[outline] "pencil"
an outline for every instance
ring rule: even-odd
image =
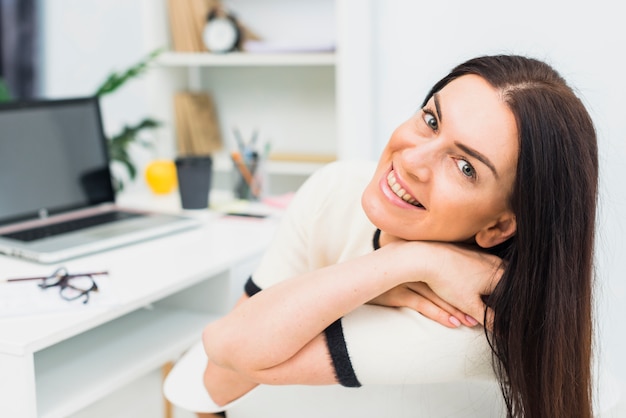
[[[20,282],[24,281],[45,280],[55,276],[40,276],[38,277],[12,278],[6,278],[0,279],[0,283]],[[76,277],[86,276],[109,275],[108,271],[101,271],[99,272],[92,272],[76,274],[67,274],[60,276],[66,279],[70,279]]]
[[[252,194],[255,198],[259,196],[258,186],[254,180],[253,176],[244,162],[242,158],[240,153],[233,151],[230,156],[250,189]]]

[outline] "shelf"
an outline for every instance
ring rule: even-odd
[[[326,163],[293,162],[283,161],[267,161],[267,170],[268,174],[293,175],[309,176],[326,164]]]
[[[204,66],[208,67],[241,66],[335,66],[335,53],[255,53],[235,52],[223,54],[201,53],[189,53],[167,52],[161,55],[157,60],[160,65],[167,66],[180,66],[187,67]]]
[[[287,175],[308,176],[312,174],[327,163],[322,162],[311,162],[289,161],[276,161],[270,160],[265,163],[266,173],[272,175]],[[229,172],[235,169],[232,161],[226,155],[216,155],[214,158],[213,170],[219,172]]]
[[[160,307],[150,310],[142,309],[37,353],[35,357],[35,366],[37,377],[38,416],[48,418],[65,417],[100,399],[178,356],[201,337],[201,332],[205,325],[217,317],[215,315],[182,309],[169,309]]]

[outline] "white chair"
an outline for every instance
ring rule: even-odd
[[[352,417],[369,418],[394,417],[429,418],[446,417],[483,418],[503,416],[501,397],[497,383],[484,381],[467,381],[461,382],[421,385],[372,385],[359,388],[347,388],[336,385],[332,386],[272,386],[262,385],[227,406],[228,418],[310,418],[331,417],[343,418]],[[182,409],[198,412],[215,412],[223,409],[213,402],[204,389],[203,382],[203,373],[207,358],[200,342],[191,348],[176,364],[166,379],[164,385],[164,396],[173,404]]]
[[[497,383],[489,381],[464,381],[460,382],[420,385],[371,385],[358,388],[346,388],[338,385],[330,386],[272,386],[262,385],[227,406],[228,418],[347,418],[351,417],[368,418],[392,417],[397,418],[458,418],[484,418],[504,416],[502,399]],[[197,343],[178,361],[166,378],[164,384],[164,395],[174,405],[185,410],[197,412],[215,412],[223,409],[215,404],[205,390],[203,384],[203,374],[207,358],[201,343]],[[622,384],[605,369],[598,372],[595,406],[598,418],[615,418],[623,416],[624,402]]]

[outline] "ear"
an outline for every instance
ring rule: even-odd
[[[516,220],[515,216],[512,212],[508,211],[500,217],[495,223],[489,225],[477,233],[475,237],[475,240],[478,245],[483,248],[491,248],[505,241],[514,235],[516,231]]]

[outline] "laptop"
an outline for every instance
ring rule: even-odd
[[[199,226],[199,221],[187,217],[121,208],[116,204],[110,169],[106,138],[103,131],[99,102],[97,96],[58,100],[43,100],[0,104],[0,253],[43,263],[52,263],[141,241]]]

